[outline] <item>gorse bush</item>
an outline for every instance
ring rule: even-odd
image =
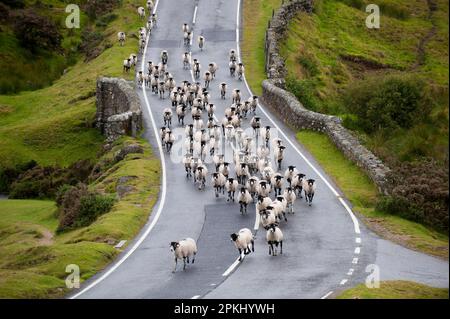
[[[384,129],[409,128],[414,124],[424,119],[429,112],[430,107],[422,94],[425,85],[421,81],[410,78],[405,78],[396,76],[381,78],[375,78],[357,83],[356,85],[349,86],[344,95],[343,100],[349,112],[357,115],[359,127],[368,134]]]
[[[442,231],[448,231],[449,227],[449,205],[448,168],[441,165],[430,159],[409,163],[405,162],[400,165],[388,175],[388,183],[391,195],[380,199],[377,205],[378,209],[390,214],[398,215],[404,218],[418,222]]]
[[[93,222],[100,216],[110,211],[115,202],[115,198],[110,195],[104,195],[90,192],[85,184],[79,182],[78,186],[62,187],[59,192],[57,201],[58,209],[59,224],[57,232],[61,232],[90,225]]]

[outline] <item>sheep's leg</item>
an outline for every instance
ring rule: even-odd
[[[193,255],[192,264],[194,264],[195,260],[196,253],[194,251]]]
[[[239,261],[243,260],[242,259],[242,251],[239,247],[238,252],[239,250]]]
[[[186,257],[183,257],[183,270],[187,269],[186,268]]]
[[[177,263],[177,259],[175,256],[175,263],[174,268],[172,272],[174,273],[176,271]]]
[[[255,251],[254,247],[255,245],[254,244],[254,240],[251,240],[252,250],[253,253]]]
[[[188,265],[190,263],[189,256],[187,256],[186,258]]]
[[[282,251],[283,241],[280,241],[280,254],[282,254]]]

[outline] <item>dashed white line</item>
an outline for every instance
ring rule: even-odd
[[[347,274],[349,276],[353,275],[354,269],[352,268],[350,268]]]
[[[228,276],[236,267],[240,262],[239,259],[239,257],[222,275],[223,276]],[[246,255],[241,255],[243,261],[245,257],[245,256]]]
[[[196,23],[196,19],[197,15],[198,6],[195,6],[194,14],[192,23],[195,24]]]
[[[355,237],[355,242],[359,244],[361,243],[361,238],[357,237],[356,239]]]
[[[158,209],[152,221],[148,227],[135,243],[131,249],[116,263],[106,272],[100,277],[94,281],[78,293],[70,297],[70,299],[74,299],[86,292],[95,286],[106,278],[120,266],[140,245],[146,238],[154,227],[160,216],[165,202],[166,192],[166,174],[165,157],[160,138],[156,138],[161,159],[162,172],[161,199],[159,204]],[[142,89],[143,90],[145,103],[151,119],[155,135],[158,136],[157,127],[153,117],[145,90],[145,86],[143,86]],[[144,73],[145,69],[145,57],[147,49],[146,45],[142,57],[141,69]],[[160,0],[157,0],[155,6],[153,13],[155,13]],[[149,35],[147,35],[146,42],[147,44],[149,39]]]
[[[357,264],[358,262],[358,258],[353,258],[352,263],[353,264]]]
[[[360,247],[356,247],[354,251],[354,254],[360,254]]]
[[[342,281],[341,279],[340,285],[345,285],[346,284],[348,280],[347,279],[343,279]]]
[[[322,299],[326,299],[334,292],[332,291],[329,292],[322,297],[320,298]]]

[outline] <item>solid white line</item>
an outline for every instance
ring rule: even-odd
[[[255,220],[254,229],[256,232],[259,228],[260,222],[260,217],[259,213],[256,213],[255,216]]]
[[[192,23],[195,24],[196,23],[196,19],[197,15],[198,6],[195,6],[194,14]]]
[[[313,170],[321,179],[333,193],[336,197],[340,197],[339,193],[337,192],[318,170],[300,151],[295,145],[287,136],[278,126],[268,113],[266,112],[262,106],[258,103],[259,107],[264,114],[272,123],[276,128],[293,148]],[[239,32],[240,18],[240,12],[241,0],[238,0],[237,18],[236,21],[237,21],[236,36],[237,50],[239,62],[241,62],[240,47],[240,36]],[[354,225],[354,229],[355,233],[359,234],[360,232],[359,223],[352,211],[345,202],[340,198],[340,202],[344,205],[352,220]],[[253,96],[253,94],[247,82],[246,78],[244,73],[243,78],[244,82],[250,95]]]
[[[356,247],[354,251],[355,254],[360,254],[360,247]]]
[[[153,219],[151,223],[145,231],[128,252],[115,264],[105,273],[86,287],[81,291],[75,295],[69,298],[74,299],[86,292],[95,286],[106,278],[114,271],[136,250],[149,234],[154,227],[160,216],[165,202],[166,192],[166,174],[165,157],[161,142],[159,137],[159,133],[151,111],[150,107],[145,90],[145,86],[142,86],[142,91],[143,89],[145,103],[151,119],[156,139],[157,139],[158,147],[161,159],[162,168],[162,172],[161,199],[156,214]],[[141,67],[141,69],[144,73],[145,69],[145,57],[148,46],[146,46],[143,53]],[[159,0],[155,3],[154,14],[159,2]],[[148,43],[149,35],[147,35],[146,43]]]
[[[322,297],[320,298],[323,299],[327,299],[327,297],[331,295],[333,292],[334,291],[331,291],[329,292]]]
[[[240,262],[239,259],[239,257],[222,275],[223,276],[228,276],[236,267]],[[242,261],[243,259],[244,261],[245,255],[240,255],[242,256]]]
[[[343,284],[347,283],[348,280],[347,279],[343,279],[340,283],[340,285],[345,285]]]

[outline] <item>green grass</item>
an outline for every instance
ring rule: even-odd
[[[55,213],[56,209],[55,203],[51,201],[23,200],[0,200],[0,298],[49,298],[60,297],[69,290],[65,286],[66,266],[70,264],[80,265],[81,279],[85,280],[106,266],[120,252],[112,246],[122,239],[130,241],[146,222],[152,207],[156,201],[159,192],[160,166],[159,160],[153,156],[149,146],[144,140],[125,137],[116,142],[112,150],[100,158],[100,162],[107,158],[112,158],[119,148],[129,143],[139,143],[144,149],[144,154],[129,154],[124,160],[106,168],[102,175],[89,187],[107,193],[114,193],[118,178],[124,176],[135,176],[128,184],[134,186],[135,190],[116,203],[110,212],[100,217],[89,226],[57,235],[56,230],[58,223]]]
[[[353,206],[353,211],[359,213],[366,225],[381,236],[413,249],[443,258],[448,259],[448,235],[432,230],[420,224],[416,223],[394,216],[382,213],[375,210],[375,205],[378,194],[376,187],[370,179],[363,171],[344,156],[329,139],[326,135],[320,133],[309,131],[302,131],[297,134],[297,138],[308,150],[316,159],[326,172],[336,183]]]
[[[346,108],[341,98],[347,87],[356,85],[361,81],[374,77],[384,77],[388,75],[397,75],[410,76],[425,80],[426,90],[433,99],[433,110],[429,120],[418,123],[410,129],[391,131],[387,134],[369,135],[358,132],[362,140],[372,151],[386,162],[393,163],[397,160],[413,160],[423,156],[430,156],[441,162],[445,161],[448,154],[448,79],[449,75],[448,52],[448,1],[437,0],[438,10],[434,14],[432,20],[428,20],[428,9],[427,2],[422,0],[379,1],[382,8],[380,29],[369,29],[364,25],[367,14],[364,10],[346,5],[346,1],[320,0],[315,2],[314,14],[300,13],[290,22],[288,31],[281,45],[281,54],[286,60],[288,77],[299,83],[296,90],[294,84],[289,87],[307,108],[323,113],[348,116]],[[417,48],[419,42],[431,29],[436,24],[436,33],[426,45],[424,65],[414,68],[417,61]],[[356,57],[368,63],[349,62],[344,56]],[[371,1],[361,0],[363,7]],[[366,66],[369,62],[379,67]]]
[[[265,34],[268,22],[272,17],[272,10],[278,8],[281,4],[281,0],[247,0],[243,2],[243,36],[241,40],[242,58],[246,68],[246,72],[249,76],[247,78],[249,85],[254,93],[258,95],[262,94],[261,82],[267,78],[265,70],[265,55],[264,51],[265,45]]]
[[[357,286],[343,291],[335,298],[340,299],[449,299],[449,288],[436,288],[414,282],[404,281],[380,281],[380,288],[368,288],[363,284]]]
[[[113,43],[112,47],[104,51],[99,57],[86,63],[81,61],[68,68],[67,72],[51,86],[40,90],[24,92],[16,95],[0,95],[0,165],[8,166],[34,159],[40,164],[45,165],[57,164],[66,166],[78,160],[88,158],[95,159],[103,140],[97,129],[91,127],[95,116],[95,97],[91,95],[95,90],[97,76],[118,76],[131,79],[132,75],[123,75],[122,70],[122,60],[132,52],[136,53],[138,40],[128,35],[125,46],[121,47],[117,43],[116,35],[118,31],[122,30],[130,34],[138,29],[143,24],[139,20],[135,11],[135,6],[140,2],[133,0],[124,2],[122,7],[114,12],[120,16],[104,29],[105,38],[102,43]]]

